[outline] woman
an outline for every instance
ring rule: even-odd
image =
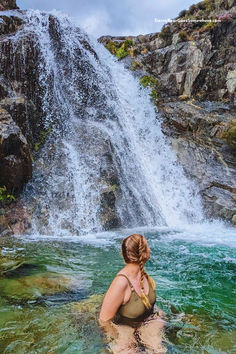
[[[159,317],[157,314],[154,307],[156,299],[155,282],[144,270],[144,265],[150,257],[150,249],[144,236],[137,234],[132,234],[123,240],[122,245],[122,254],[126,264],[117,274],[106,293],[104,298],[99,317],[99,321],[109,339],[112,340],[110,346],[114,353],[139,353],[135,349],[145,346],[146,350],[150,349],[152,353],[165,353],[166,351],[161,344],[161,337],[160,332],[163,328],[165,322],[161,318],[165,313],[159,309]]]

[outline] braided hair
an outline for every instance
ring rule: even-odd
[[[144,291],[144,274],[149,279],[153,289],[157,288],[156,287],[155,281],[150,277],[144,269],[144,264],[147,260],[145,257],[145,252],[147,252],[147,248],[145,244],[144,243],[145,237],[139,234],[132,234],[124,239],[122,243],[122,254],[124,259],[126,263],[132,263],[139,264],[140,271],[141,275],[140,277],[141,297],[142,301],[144,305],[147,309],[150,309],[151,307],[150,301]]]

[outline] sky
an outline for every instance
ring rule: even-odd
[[[18,6],[22,9],[37,9],[46,11],[50,11],[54,9],[61,11],[76,19],[76,23],[82,27],[90,34],[97,38],[103,35],[135,35],[159,32],[164,24],[170,19],[175,19],[181,10],[189,8],[193,4],[199,1],[187,0],[164,0],[160,1],[156,0],[84,0],[16,0]],[[159,19],[158,23],[155,19]]]

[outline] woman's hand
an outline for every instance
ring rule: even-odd
[[[117,338],[118,336],[118,332],[115,325],[113,324],[111,320],[105,321],[99,319],[98,321],[100,326],[107,337],[108,339]]]
[[[158,316],[163,317],[163,316],[167,316],[167,314],[156,305],[154,307],[154,311],[156,311],[158,315]]]

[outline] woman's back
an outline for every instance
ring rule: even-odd
[[[139,294],[137,293],[128,277],[124,274],[119,273],[121,274],[117,274],[117,276],[124,276],[127,280],[129,284],[131,290],[131,294],[129,299],[126,303],[121,305],[118,310],[115,318],[115,322],[130,324],[132,322],[136,321],[138,322],[147,317],[153,311],[153,307],[155,303],[156,299],[156,293],[155,289],[153,289],[151,282],[148,275],[147,277],[149,288],[148,294],[146,294],[148,298],[151,305],[151,307],[148,311],[146,307],[145,306]]]

